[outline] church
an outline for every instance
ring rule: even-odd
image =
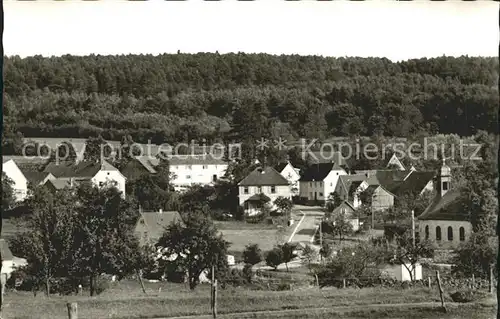
[[[428,240],[435,243],[438,248],[443,249],[454,249],[469,239],[472,233],[472,225],[470,221],[468,212],[464,211],[459,202],[460,193],[460,189],[451,189],[452,178],[451,167],[447,166],[443,158],[443,163],[438,173],[436,183],[436,197],[420,216],[418,216],[420,238]]]

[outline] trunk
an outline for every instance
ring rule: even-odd
[[[139,281],[141,285],[142,290],[144,294],[147,294],[147,292],[146,292],[142,277],[142,270],[138,269],[140,270],[137,270],[137,274]]]
[[[285,263],[287,273],[288,271],[289,273],[288,264],[289,263]]]
[[[89,286],[90,292],[90,296],[95,296],[96,292],[97,284],[97,276],[93,274],[91,274],[89,280],[90,278]]]
[[[45,279],[46,293],[47,297],[50,297],[50,280],[48,279],[51,279],[47,276]]]

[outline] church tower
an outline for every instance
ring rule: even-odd
[[[451,186],[451,171],[450,167],[446,165],[445,160],[443,157],[443,162],[442,166],[439,171],[437,181],[437,191],[439,196],[442,197],[450,190]]]

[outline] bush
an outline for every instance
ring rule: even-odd
[[[275,248],[273,249],[267,253],[266,258],[266,265],[267,265],[275,269],[276,270],[279,265],[283,262],[283,257],[282,250],[279,248]]]
[[[242,275],[246,282],[251,283],[252,283],[253,274],[252,269],[252,265],[250,264],[245,264],[245,265],[242,271]]]
[[[486,293],[484,291],[480,291],[471,289],[466,289],[458,291],[457,291],[449,295],[454,302],[465,303],[474,302],[482,299],[486,297]]]

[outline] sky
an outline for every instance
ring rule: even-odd
[[[234,0],[211,2],[196,0],[170,2],[159,0],[131,2],[117,0],[85,1],[72,0],[62,1],[25,1],[4,0],[5,28],[3,38],[5,55],[33,56],[38,54],[45,56],[103,54],[124,54],[135,53],[154,54],[182,52],[189,53],[217,51],[221,53],[233,52],[335,56],[386,57],[394,61],[423,57],[450,56],[498,56],[499,30],[499,3],[485,0],[466,2],[454,0],[442,2],[417,1],[405,2],[378,0],[359,2],[338,1],[322,2],[307,0],[290,2],[281,0],[258,0],[250,2],[241,2]]]

